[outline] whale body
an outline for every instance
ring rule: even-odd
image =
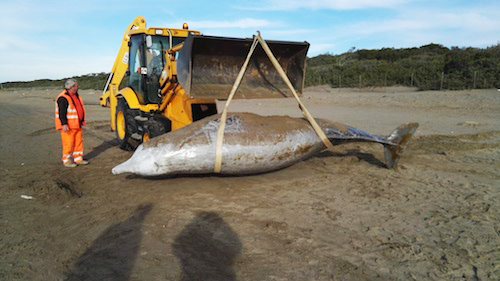
[[[229,113],[226,122],[222,150],[222,166],[220,174],[235,175],[253,174],[277,170],[291,165],[318,153],[326,148],[322,141],[307,120],[285,116],[262,116],[251,113]],[[217,134],[220,121],[220,113],[195,122],[185,127],[151,139],[138,147],[130,159],[118,165],[112,169],[112,174],[131,173],[144,176],[170,175],[183,174],[209,174],[214,172],[216,153]],[[349,142],[375,142],[384,145],[387,168],[395,168],[402,153],[407,143],[418,127],[418,123],[409,123],[400,126],[387,137],[376,136],[343,124],[323,119],[315,119],[333,145]]]

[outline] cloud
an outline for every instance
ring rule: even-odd
[[[479,47],[490,44],[494,44],[498,39],[496,35],[500,32],[500,19],[497,15],[500,13],[500,9],[485,9],[477,8],[469,9],[451,8],[445,11],[438,9],[414,9],[402,11],[399,15],[394,18],[390,18],[376,21],[363,21],[350,24],[345,24],[337,27],[337,31],[334,35],[337,40],[365,42],[370,45],[373,41],[385,42],[388,48],[393,42],[399,42],[398,46],[425,44],[432,42],[443,44],[449,46],[475,46]]]
[[[451,6],[443,7],[409,7],[399,8],[387,15],[374,18],[358,18],[354,21],[343,20],[339,15],[340,20],[322,25],[318,32],[307,34],[305,38],[311,45],[308,56],[315,56],[319,54],[328,52],[338,54],[345,52],[354,45],[359,49],[378,49],[388,47],[398,48],[419,47],[431,43],[441,44],[448,47],[456,46],[461,47],[475,47],[484,48],[498,44],[498,34],[500,34],[500,8],[495,5],[489,5],[477,6],[469,7],[455,7]]]
[[[106,6],[97,0],[77,1],[48,0],[44,1],[19,0],[3,2],[0,25],[6,27],[0,30],[0,50],[3,54],[0,66],[0,81],[48,78],[55,79],[94,72],[108,72],[113,64],[124,30],[137,15],[144,15],[148,21],[148,26],[181,27],[186,16],[192,19],[186,21],[192,29],[199,30],[205,34],[229,37],[251,37],[258,29],[267,40],[306,41],[310,43],[309,56],[325,53],[341,53],[353,46],[368,49],[387,47],[416,47],[433,42],[449,46],[485,47],[497,44],[500,31],[500,6],[493,0],[474,2],[446,0],[441,1],[419,0],[261,0],[252,1],[230,0],[223,6],[214,6],[208,3],[182,3],[178,6],[166,8],[157,0],[151,0],[156,9],[149,9],[139,2],[123,6],[119,0],[107,0]],[[218,18],[212,16],[217,12]]]
[[[384,1],[376,0],[311,0],[307,1],[301,0],[264,0],[250,6],[239,7],[240,9],[247,10],[274,11],[289,11],[302,9],[315,10],[319,10],[323,9],[330,10],[354,10],[374,8],[391,8],[413,1],[411,0],[382,0]]]
[[[244,18],[239,20],[231,21],[217,21],[213,20],[203,21],[187,21],[190,28],[198,30],[203,29],[218,29],[237,28],[241,29],[250,28],[259,28],[271,26],[276,26],[277,24],[267,20],[256,19],[250,18]],[[165,24],[162,26],[182,26],[182,23],[176,23],[172,25]]]
[[[41,48],[40,44],[39,44],[28,39],[20,36],[8,34],[2,34],[0,42],[0,50],[4,51],[8,51],[11,52],[12,50],[16,50],[16,52],[20,52],[18,51],[25,52],[29,52],[38,50]]]
[[[315,56],[319,54],[324,54],[329,52],[329,50],[333,49],[335,46],[335,44],[321,43],[317,43],[319,44],[311,44],[309,49],[308,52],[309,56]]]
[[[115,57],[89,54],[90,55],[72,56],[74,55],[64,56],[51,54],[44,56],[36,53],[28,54],[12,54],[7,58],[5,58],[0,66],[0,83],[8,81],[28,81],[42,79],[60,79],[92,73],[109,72],[114,62]],[[33,62],[36,62],[35,68]]]
[[[262,33],[263,37],[273,36],[282,37],[287,37],[289,38],[291,36],[296,37],[302,35],[307,35],[315,33],[319,32],[317,31],[319,30],[312,29],[308,29],[302,28],[304,29],[279,29],[281,30],[275,29],[270,29]]]
[[[375,22],[362,22],[357,24],[351,25],[350,30],[355,31],[360,34],[369,34],[390,32],[394,31],[435,30],[446,30],[453,29],[478,32],[483,32],[500,31],[500,18],[497,17],[497,12],[493,13],[482,11],[460,11],[450,12],[423,10],[419,10],[408,13],[401,14],[398,18]]]

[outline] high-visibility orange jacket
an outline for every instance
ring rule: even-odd
[[[78,113],[72,98],[68,92],[64,89],[59,95],[56,100],[55,105],[55,124],[56,130],[62,130],[62,124],[61,119],[59,115],[59,106],[58,102],[59,98],[66,98],[68,105],[66,116],[67,124],[70,129],[77,129],[82,127],[86,125],[85,120],[79,120]],[[85,110],[83,105],[83,101],[80,96],[77,96],[82,106],[83,116],[85,116]]]

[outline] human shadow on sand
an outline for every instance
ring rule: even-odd
[[[242,247],[238,234],[217,214],[213,212],[202,212],[197,215],[181,232],[176,238],[172,245],[173,252],[179,260],[181,264],[182,271],[180,281],[202,280],[209,281],[232,281],[236,280],[236,274],[233,268],[236,259],[240,254]]]
[[[67,275],[64,281],[89,280],[114,280],[118,281],[129,280],[138,254],[142,238],[142,229],[145,218],[152,209],[152,204],[143,206],[139,206],[129,218],[124,221],[111,226],[99,236],[79,259]]]

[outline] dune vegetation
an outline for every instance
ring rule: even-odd
[[[456,47],[448,48],[438,44],[430,44],[416,48],[386,48],[375,50],[357,50],[353,47],[348,51],[340,55],[324,54],[307,59],[305,86],[329,85],[335,88],[358,88],[396,86],[403,86],[414,87],[420,90],[454,90],[500,88],[500,44],[486,48],[462,48]],[[102,72],[54,80],[46,79],[24,82],[8,82],[0,84],[1,88],[50,87],[61,87],[66,79],[73,78],[78,80],[81,89],[103,89],[109,74]]]

